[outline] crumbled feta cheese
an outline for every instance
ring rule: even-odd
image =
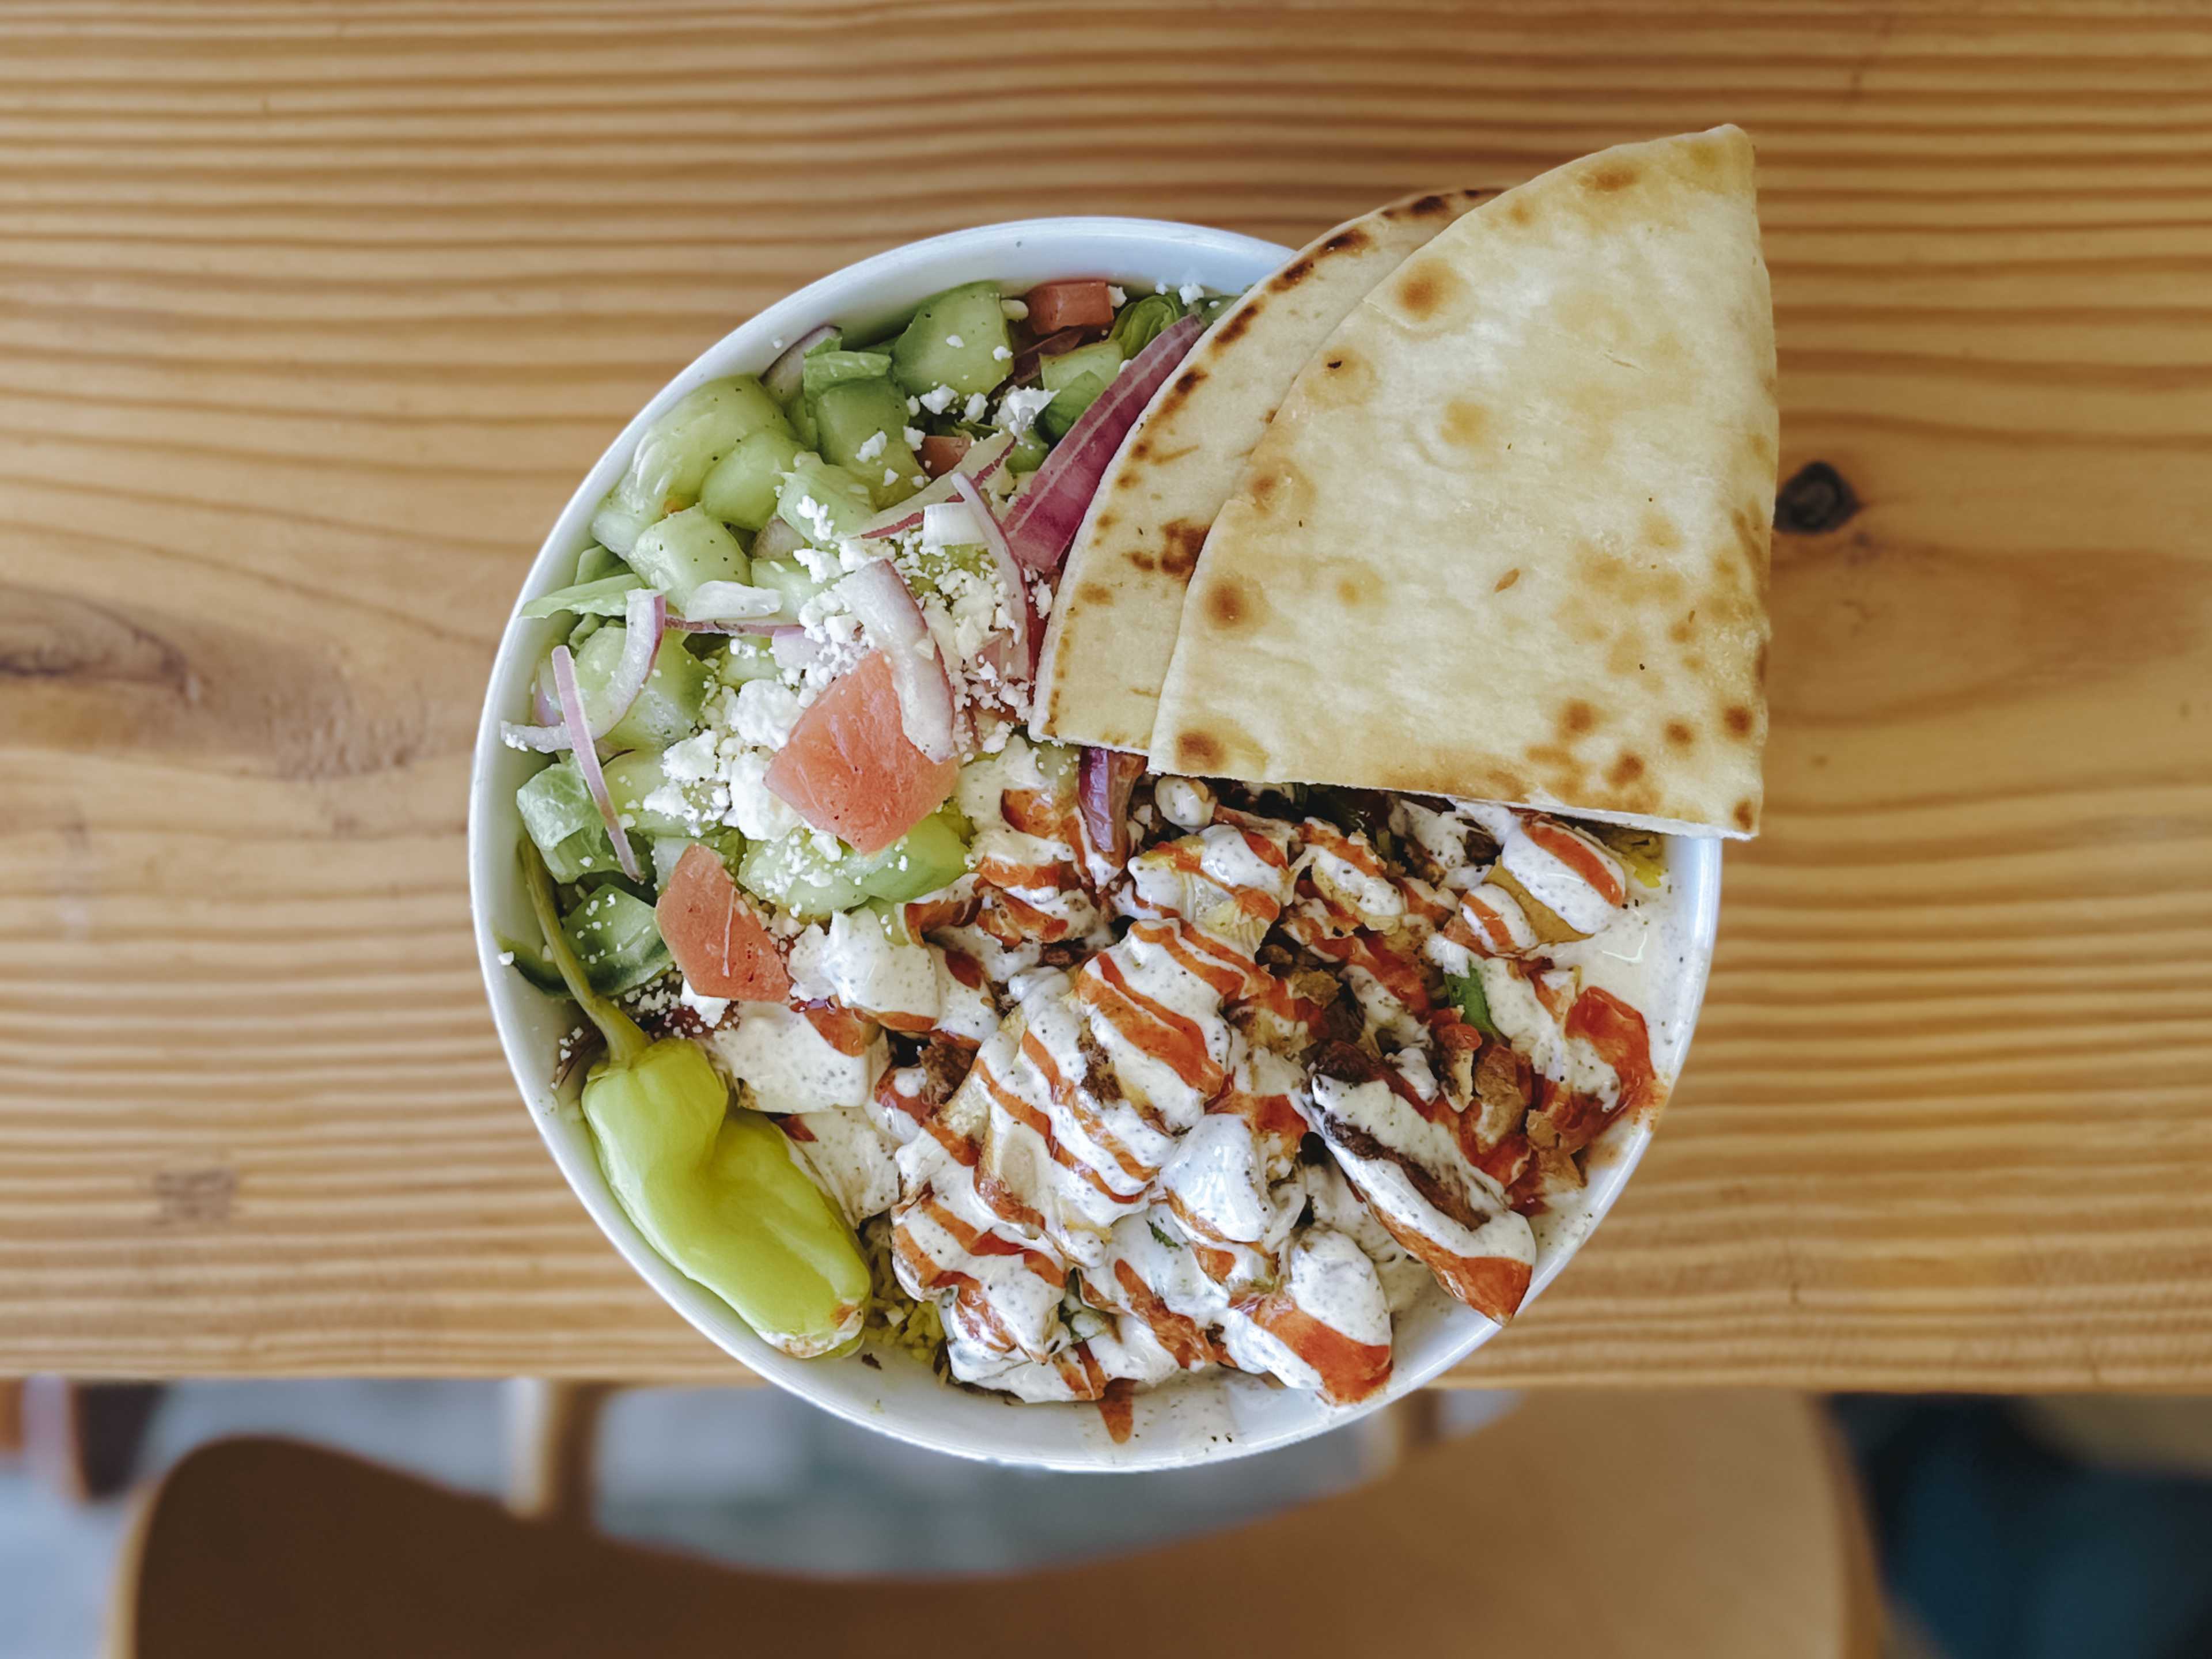
[[[515,952],[510,950],[502,951],[499,954],[498,960],[503,965],[513,965],[515,960]]]
[[[719,775],[715,735],[712,732],[702,731],[670,745],[662,754],[663,777],[674,783],[703,782]]]
[[[921,404],[933,414],[943,414],[957,398],[958,395],[951,386],[939,385],[921,395]]]
[[[738,690],[731,727],[732,733],[745,743],[769,749],[780,748],[787,741],[802,711],[799,697],[776,680],[762,679],[745,682]]]
[[[1206,296],[1206,290],[1202,285],[1194,281],[1186,283],[1176,290],[1177,297],[1187,308],[1193,306]]]
[[[1018,299],[1002,298],[1000,307],[1003,315],[1009,319],[1017,320],[1027,319],[1030,310],[1025,301]]]
[[[906,400],[906,411],[909,416],[920,414],[921,406],[918,398],[909,396]]]
[[[1052,588],[1048,584],[1039,583],[1033,589],[1033,607],[1040,619],[1048,617],[1052,609],[1054,596]]]
[[[906,442],[910,448],[919,448],[927,435],[919,428],[909,425],[904,428],[902,434]],[[909,400],[910,406],[913,400]]]
[[[888,434],[881,430],[872,434],[854,450],[855,459],[864,463],[873,461],[882,455],[887,445]]]
[[[882,482],[886,487],[897,483],[899,475],[894,467],[886,467]]]
[[[805,827],[793,808],[767,787],[764,778],[774,756],[763,749],[738,747],[725,762],[724,774],[730,800],[722,822],[751,839],[775,839]]]
[[[834,531],[826,507],[809,495],[799,498],[793,509],[801,520],[800,528],[810,532],[816,540],[824,542],[833,539]]]
[[[797,548],[794,556],[809,574],[817,580],[833,580],[840,573],[842,568],[836,553],[808,544]]]
[[[963,409],[963,416],[969,422],[981,422],[988,410],[988,400],[985,394],[979,392],[970,395]]]
[[[1118,284],[1108,284],[1108,292],[1110,302],[1117,308],[1121,307],[1127,303],[1127,296],[1125,289]]]
[[[994,361],[1004,362],[1011,361],[1013,354],[1010,348],[1002,345],[994,348],[992,354]]]
[[[686,978],[682,984],[678,997],[679,1004],[696,1012],[706,1024],[711,1027],[719,1024],[728,1009],[730,1000],[707,996],[696,992]]]
[[[964,348],[964,339],[959,335],[947,335],[945,338],[947,346],[956,349]]]
[[[998,422],[1003,428],[1018,438],[1030,428],[1038,413],[1052,401],[1054,393],[1042,387],[1033,388],[1014,387],[1005,392],[999,402]]]

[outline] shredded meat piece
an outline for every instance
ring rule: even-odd
[[[1479,1115],[1475,1128],[1477,1141],[1486,1151],[1493,1148],[1522,1127],[1529,1104],[1532,1073],[1528,1059],[1501,1042],[1488,1042],[1474,1065],[1473,1093]]]
[[[921,1098],[933,1110],[955,1092],[971,1068],[975,1057],[975,1051],[942,1038],[932,1038],[922,1048],[915,1063],[923,1074]]]
[[[1526,1130],[1531,1145],[1539,1150],[1553,1149],[1570,1154],[1582,1152],[1603,1131],[1610,1118],[1601,1102],[1593,1097],[1576,1094],[1561,1087],[1546,1086],[1543,1101],[1526,1119]]]
[[[1121,1098],[1121,1084],[1113,1062],[1086,1021],[1079,1027],[1077,1036],[1078,1050],[1083,1060],[1083,1075],[1076,1081],[1103,1105]]]

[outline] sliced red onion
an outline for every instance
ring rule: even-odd
[[[574,659],[565,644],[556,647],[551,655],[555,683],[579,770],[607,828],[617,860],[624,874],[634,880],[642,880],[642,873],[613,805],[596,751],[574,672]]]
[[[1012,435],[1001,432],[973,443],[956,467],[936,479],[912,496],[878,514],[859,532],[860,538],[880,538],[913,529],[921,525],[923,508],[954,499],[956,477],[981,481],[996,471],[1013,447]]]
[[[826,324],[807,331],[779,356],[761,376],[763,386],[779,403],[788,403],[800,394],[803,384],[803,362],[809,350],[836,331]]]
[[[711,634],[726,635],[776,635],[802,631],[799,623],[775,619],[696,621],[671,617],[666,624],[669,630],[695,634]]]
[[[1127,866],[1131,847],[1127,806],[1134,784],[1145,771],[1146,762],[1143,756],[1086,746],[1081,750],[1079,768],[1078,806],[1082,823],[1094,846],[1108,855],[1116,871]]]
[[[860,622],[872,643],[887,659],[900,704],[902,726],[908,739],[928,759],[940,762],[953,758],[957,751],[954,697],[947,673],[921,610],[890,560],[868,561],[838,586],[849,610]]]
[[[557,727],[561,719],[560,711],[550,685],[549,676],[533,676],[532,685],[533,720],[542,726],[550,728]]]
[[[754,558],[789,558],[801,548],[809,545],[801,533],[780,516],[770,519],[755,538],[750,556]]]
[[[696,584],[685,604],[685,622],[720,622],[757,619],[773,616],[781,609],[784,597],[777,591],[732,581],[710,580]]]
[[[1103,333],[1103,330],[1072,327],[1058,331],[1036,341],[1012,359],[1008,377],[1010,384],[1024,384],[1039,372],[1042,358],[1062,355],[1085,343],[1086,335]]]
[[[1196,317],[1185,317],[1162,332],[1118,374],[1054,448],[1015,502],[1005,528],[1014,558],[1031,568],[1051,574],[1058,571],[1110,461],[1137,419],[1204,330]]]
[[[992,507],[971,480],[956,472],[951,475],[954,489],[979,524],[986,544],[992,554],[1000,583],[1006,590],[1012,647],[1011,660],[1021,667],[1020,679],[1026,680],[1030,662],[1030,599],[1020,566],[1013,558],[1006,535]],[[1000,665],[1000,672],[1007,673],[1006,665]]]
[[[640,587],[626,595],[624,647],[609,686],[609,712],[598,726],[589,728],[592,741],[605,736],[625,715],[647,684],[667,618],[665,597],[656,590]],[[512,747],[550,753],[574,748],[571,722],[526,726],[511,722],[501,723],[501,739]],[[543,710],[547,701],[542,683],[533,682],[533,706]],[[566,646],[558,648],[558,654],[567,655]]]

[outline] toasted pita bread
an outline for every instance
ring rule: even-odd
[[[1091,503],[1071,550],[1042,648],[1033,714],[1037,730],[1054,738],[1140,752],[1147,749],[1160,685],[1168,669],[1188,581],[1207,531],[1300,367],[1364,295],[1407,257],[1492,192],[1465,191],[1409,197],[1334,228],[1223,313],[1125,440]]]
[[[1205,543],[1155,720],[1151,754],[1158,769],[1255,780],[1348,784],[1546,806],[1671,832],[1750,836],[1759,824],[1769,544],[1778,444],[1771,304],[1759,246],[1749,139],[1729,128],[1615,149],[1577,161],[1491,200],[1440,234],[1365,297],[1301,373]]]

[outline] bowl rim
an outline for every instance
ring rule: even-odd
[[[1186,1467],[1271,1450],[1346,1425],[1425,1384],[1494,1337],[1504,1328],[1484,1321],[1415,1366],[1401,1367],[1376,1397],[1355,1407],[1317,1410],[1308,1421],[1212,1443],[1202,1434],[1141,1448],[1134,1441],[1109,1455],[1073,1437],[1064,1451],[1009,1451],[986,1435],[955,1436],[863,1406],[820,1385],[817,1362],[793,1361],[744,1330],[717,1329],[719,1299],[673,1267],[645,1241],[609,1190],[594,1157],[562,1128],[563,1104],[538,1075],[547,1071],[541,1036],[526,1032],[518,1007],[522,982],[502,964],[487,890],[512,851],[513,823],[501,824],[491,781],[507,752],[500,740],[502,684],[517,648],[521,606],[538,592],[561,585],[557,573],[649,422],[698,382],[727,372],[750,349],[764,362],[782,345],[833,313],[848,315],[917,268],[979,256],[1001,258],[1030,242],[1086,243],[1086,263],[1127,252],[1126,270],[1153,270],[1180,254],[1249,264],[1255,282],[1290,258],[1292,249],[1247,235],[1179,222],[1103,216],[1069,216],[1005,222],[962,229],[892,247],[831,271],[763,308],[714,341],[665,383],[608,443],[549,527],[516,592],[494,655],[471,758],[467,834],[471,915],[480,972],[507,1069],[556,1168],[607,1241],[667,1304],[723,1353],[757,1376],[845,1419],[935,1451],[988,1462],[1068,1471],[1130,1471]],[[1720,842],[1670,836],[1687,903],[1681,918],[1691,971],[1682,1016],[1681,1062],[1686,1064],[1713,955],[1719,899]],[[1653,1133],[1649,1118],[1636,1123],[1607,1169],[1609,1187],[1590,1204],[1575,1237],[1540,1264],[1522,1308],[1555,1279],[1603,1221],[1641,1159]]]

